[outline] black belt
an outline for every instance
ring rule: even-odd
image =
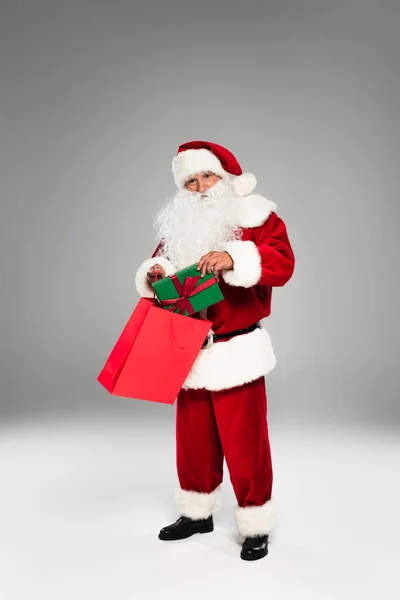
[[[213,334],[213,343],[221,340],[232,338],[241,335],[245,334],[250,333],[258,328],[261,328],[261,324],[262,323],[258,322],[246,328],[232,331],[228,333]],[[207,345],[208,341],[207,337],[202,347],[204,347]]]

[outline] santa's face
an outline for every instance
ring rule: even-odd
[[[229,177],[225,176],[201,191],[191,191],[186,188],[179,190],[176,194],[158,213],[155,220],[155,225],[159,239],[163,241],[163,254],[179,269],[198,262],[203,255],[211,251],[222,251],[227,241],[240,238],[240,229],[236,226],[235,209],[235,197]]]
[[[202,193],[211,187],[213,187],[221,178],[221,177],[209,171],[204,172],[196,173],[189,178],[185,183],[184,187],[188,190],[192,192],[198,192]]]

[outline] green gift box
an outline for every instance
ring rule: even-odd
[[[164,309],[186,315],[192,315],[224,299],[215,275],[206,273],[202,279],[196,263],[179,271],[152,284],[156,295]]]

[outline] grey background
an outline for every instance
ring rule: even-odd
[[[285,288],[274,290],[272,315],[267,323],[278,359],[276,370],[267,378],[270,420],[299,419],[369,421],[391,424],[399,423],[398,386],[398,243],[399,212],[398,172],[399,136],[400,5],[397,1],[345,0],[281,0],[261,2],[174,2],[2,0],[0,20],[1,252],[1,419],[41,417],[58,412],[121,410],[144,419],[172,419],[170,407],[109,396],[95,380],[138,298],[134,286],[134,271],[155,247],[151,220],[160,203],[175,191],[170,164],[179,144],[192,139],[208,139],[229,147],[245,170],[257,174],[258,191],[277,203],[287,226],[297,261],[295,275]]]

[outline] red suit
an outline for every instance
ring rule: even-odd
[[[225,249],[231,256],[234,262],[233,270],[223,272],[219,283],[225,299],[207,310],[207,318],[212,321],[216,340],[200,352],[177,399],[177,466],[180,489],[176,492],[181,514],[193,518],[205,518],[218,510],[223,459],[225,457],[237,501],[236,518],[238,532],[242,537],[270,533],[275,521],[275,515],[271,499],[273,479],[268,435],[265,381],[264,376],[274,368],[276,361],[269,334],[262,326],[235,336],[218,339],[218,335],[248,329],[270,315],[272,287],[282,286],[292,277],[295,260],[284,222],[276,213],[276,204],[257,194],[237,198],[237,224],[242,230],[242,239],[227,242]],[[158,262],[170,274],[177,270],[166,257],[159,255],[163,246],[159,245],[152,257],[144,262],[136,273],[136,286],[141,296],[153,296],[153,290],[145,278],[148,268]]]

